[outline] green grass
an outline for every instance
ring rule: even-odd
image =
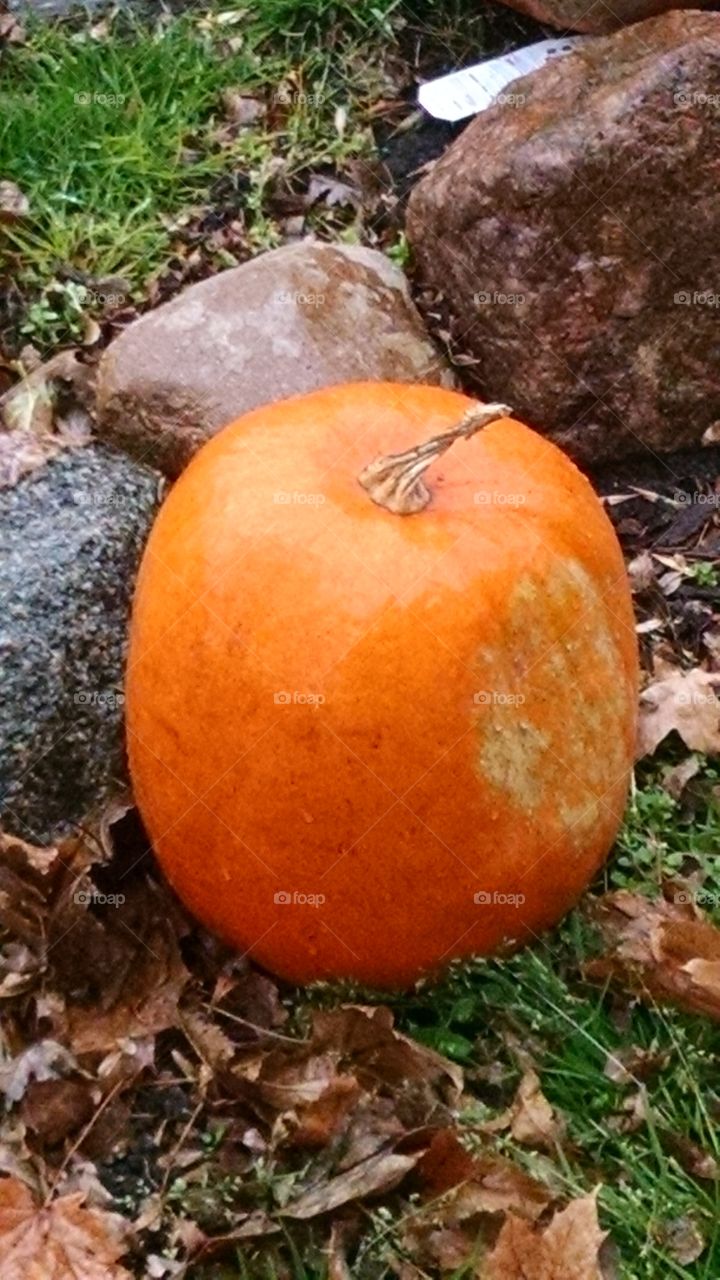
[[[61,25],[35,28],[27,45],[12,49],[0,64],[0,174],[17,183],[30,200],[31,218],[4,230],[5,252],[35,310],[24,315],[24,332],[48,346],[78,334],[79,317],[64,280],[69,270],[95,280],[119,275],[137,291],[169,263],[177,249],[176,220],[184,212],[212,202],[217,180],[231,177],[243,183],[248,252],[273,246],[280,238],[262,208],[275,157],[282,157],[283,180],[288,184],[301,171],[342,162],[369,150],[369,134],[352,115],[341,135],[334,124],[336,107],[347,104],[353,42],[359,30],[386,40],[391,3],[360,10],[349,24],[350,6],[315,3],[294,6],[281,0],[265,0],[256,6],[190,13],[165,23],[115,19],[110,33],[97,41]],[[217,140],[217,129],[226,122],[221,95],[229,89],[262,96],[270,105],[283,83],[290,85],[287,109],[252,127],[241,129],[234,140]],[[338,11],[347,21],[334,42],[312,44],[311,36]],[[220,255],[216,267],[232,265]]]
[[[494,1065],[493,1085],[471,1085],[479,1099],[463,1118],[467,1126],[498,1113],[511,1099],[521,1074],[514,1045],[530,1051],[547,1097],[567,1120],[567,1139],[552,1157],[535,1155],[508,1138],[497,1139],[497,1147],[541,1178],[549,1175],[570,1194],[581,1194],[601,1182],[600,1217],[619,1248],[621,1280],[658,1280],[659,1276],[696,1280],[715,1280],[720,1273],[720,1183],[695,1177],[677,1158],[678,1139],[694,1144],[720,1162],[720,1082],[717,1071],[720,1030],[711,1020],[638,1002],[626,993],[589,984],[581,975],[584,961],[597,953],[598,939],[581,906],[536,945],[502,961],[477,961],[455,967],[444,982],[392,1002],[400,1028],[459,1062],[472,1074],[474,1068]],[[712,792],[718,781],[717,769],[706,767],[697,780],[694,802],[682,807],[661,788],[657,771],[648,773],[632,802],[613,856],[593,890],[625,888],[656,895],[664,878],[701,870],[706,888],[720,905],[720,807]],[[706,1239],[706,1249],[695,1263],[681,1266],[663,1247],[662,1236],[671,1222],[688,1215]],[[608,1059],[634,1050],[651,1054],[655,1067],[646,1078],[617,1084],[605,1073]],[[645,1095],[646,1119],[634,1132],[622,1132],[623,1106],[641,1088]],[[369,1254],[367,1272],[358,1272],[358,1280],[376,1280],[382,1273],[383,1247],[393,1246],[392,1226]],[[338,991],[320,987],[314,997],[324,1004],[337,1002]],[[366,1003],[379,998],[373,992],[344,991]],[[707,910],[720,923],[718,907]]]
[[[504,49],[522,21],[508,9],[506,21],[492,19],[462,0],[253,0],[248,3],[213,1],[175,16],[117,14],[95,30],[81,17],[51,24],[32,24],[26,45],[10,46],[0,55],[0,176],[17,183],[30,201],[30,217],[0,229],[0,341],[15,350],[29,339],[44,351],[82,338],[87,317],[100,318],[104,308],[94,300],[95,282],[118,276],[130,285],[128,301],[141,300],[150,282],[189,251],[181,229],[192,217],[223,202],[234,183],[237,213],[247,228],[242,254],[208,247],[203,232],[192,242],[210,256],[209,269],[219,269],[282,242],[271,199],[273,183],[296,189],[314,169],[342,171],[348,161],[378,159],[366,107],[387,94],[388,55],[407,62],[409,78],[420,57],[426,74],[439,72],[490,49]],[[271,107],[282,86],[291,90],[285,107],[229,140],[217,135],[226,120],[222,92],[230,89],[261,97]],[[326,235],[321,210],[308,219],[310,229]],[[343,129],[337,127],[338,108],[347,115]],[[401,240],[395,252],[402,261],[407,251]],[[349,239],[366,232],[348,225]],[[80,297],[72,290],[85,286],[90,290]]]

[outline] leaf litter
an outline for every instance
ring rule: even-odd
[[[346,1280],[361,1229],[358,1214],[382,1201],[400,1211],[406,1262],[440,1275],[448,1259],[473,1260],[481,1243],[488,1276],[521,1277],[526,1272],[508,1270],[518,1232],[531,1231],[537,1256],[551,1255],[562,1229],[582,1259],[596,1240],[585,1209],[577,1220],[562,1217],[575,1203],[497,1151],[495,1135],[509,1128],[521,1144],[553,1147],[563,1139],[563,1121],[543,1096],[538,1075],[526,1068],[512,1103],[484,1135],[462,1123],[469,1088],[460,1066],[397,1029],[389,1007],[348,1003],[292,1013],[280,985],[219,945],[189,920],[155,873],[137,816],[122,800],[66,839],[42,849],[7,834],[0,839],[0,953],[4,1013],[0,1081],[7,1111],[0,1170],[0,1276],[125,1280],[152,1255],[155,1272],[171,1275],[236,1247],[269,1247],[293,1222],[296,1232],[317,1227],[329,1243],[335,1276]]]

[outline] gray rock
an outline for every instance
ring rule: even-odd
[[[107,350],[98,369],[98,421],[101,434],[136,457],[148,461],[174,478],[201,444],[224,425],[257,406],[328,385],[357,380],[384,380],[454,384],[450,371],[429,340],[410,297],[404,274],[377,250],[307,241],[275,250],[186,289],[178,297],[134,322]]]
[[[129,605],[140,553],[157,505],[158,476],[103,445],[65,451],[12,488],[0,490],[0,665],[3,675],[3,696],[0,705],[0,820],[5,828],[31,841],[52,838],[108,795],[123,770],[122,731],[123,673]]]
[[[415,189],[409,203],[408,228],[421,282],[443,293],[452,331],[475,361],[465,371],[487,399],[508,402],[525,422],[549,434],[581,461],[593,462],[643,450],[668,451],[716,438],[720,413],[720,343],[717,336],[720,295],[720,200],[717,178],[720,149],[720,14],[677,11],[590,41],[511,85],[508,99],[480,114]]]

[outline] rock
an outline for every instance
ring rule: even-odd
[[[607,34],[625,25],[641,22],[670,10],[685,9],[700,10],[713,4],[715,0],[689,0],[685,3],[668,0],[613,0],[611,7],[603,0],[594,0],[589,4],[584,0],[504,0],[510,6],[542,23],[565,31],[570,30],[593,34]]]
[[[111,345],[100,364],[98,380],[98,428],[110,441],[176,477],[199,446],[221,427],[256,406],[331,384],[356,380],[429,381],[452,385],[451,375],[427,337],[401,271],[376,250],[307,241],[275,250],[186,289],[175,299],[137,320]]]
[[[157,504],[159,476],[105,446],[92,445],[62,453],[0,494],[0,665],[3,675],[3,696],[0,705],[0,820],[5,828],[33,842],[50,839],[108,796],[123,768],[122,736],[123,670],[129,604],[139,556]]]
[[[717,183],[720,148],[720,15],[676,12],[592,41],[512,85],[512,100],[481,113],[416,188],[409,203],[408,232],[422,282],[443,293],[450,327],[474,361],[465,372],[487,398],[511,403],[521,418],[558,441],[580,461],[598,461],[648,448],[663,452],[699,442],[720,419],[720,346],[717,339],[720,298],[720,194]]]

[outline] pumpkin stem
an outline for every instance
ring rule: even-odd
[[[496,403],[484,405],[475,402],[465,413],[457,425],[404,452],[379,457],[363,469],[358,478],[360,484],[365,488],[373,502],[394,514],[407,515],[422,511],[428,504],[432,496],[423,479],[426,468],[460,438],[469,439],[478,431],[498,419],[511,416],[512,410],[506,405]]]

